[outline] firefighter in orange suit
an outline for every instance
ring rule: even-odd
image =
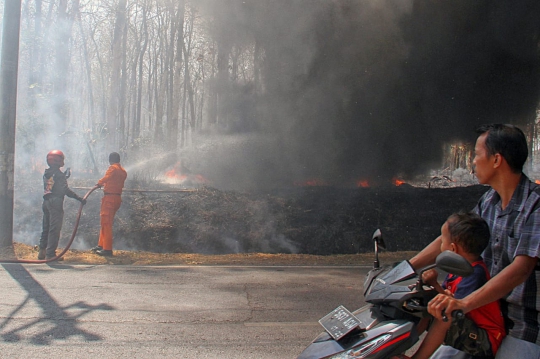
[[[125,181],[127,177],[127,173],[124,168],[120,165],[120,155],[113,151],[109,156],[109,161],[110,165],[104,177],[100,179],[96,185],[100,188],[103,187],[104,193],[102,200],[100,213],[101,227],[98,245],[91,250],[97,254],[103,256],[112,256],[113,230],[113,225],[115,214],[122,204],[121,196]]]

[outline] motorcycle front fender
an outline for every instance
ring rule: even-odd
[[[298,357],[298,359],[316,359],[327,358],[344,351],[360,347],[376,338],[389,333],[391,336],[387,343],[393,343],[384,345],[384,349],[381,348],[380,356],[374,356],[374,358],[384,358],[388,355],[392,355],[403,352],[412,346],[418,339],[414,323],[406,320],[396,320],[388,319],[374,324],[374,326],[368,329],[361,329],[354,331],[337,341],[332,338],[328,333],[324,332],[319,335]]]

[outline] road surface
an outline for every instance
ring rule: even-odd
[[[1,264],[0,333],[2,342],[1,357],[6,358],[161,358],[280,359],[295,358],[321,330],[317,320],[341,304],[352,310],[362,305],[362,284],[368,267],[260,267],[178,266],[170,267],[44,264],[35,265]]]

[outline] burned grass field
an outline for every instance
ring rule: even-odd
[[[364,253],[373,251],[372,234],[377,228],[381,229],[389,251],[418,251],[439,234],[440,227],[449,214],[455,211],[471,209],[487,188],[483,186],[444,188],[421,188],[403,185],[398,187],[343,189],[322,186],[308,187],[299,187],[264,193],[247,193],[218,190],[210,187],[188,190],[178,190],[162,187],[152,191],[134,190],[125,192],[122,206],[117,215],[115,225],[115,250],[144,251],[155,253],[187,253],[208,255],[254,253],[278,254],[341,255]],[[75,243],[73,248],[83,250],[96,245],[99,232],[99,208],[101,193],[96,191],[89,199],[84,209]],[[75,218],[77,202],[66,198],[64,227],[60,246],[69,239]],[[40,211],[34,211],[34,216],[40,217]]]

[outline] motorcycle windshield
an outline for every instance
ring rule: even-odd
[[[386,284],[393,284],[404,281],[416,276],[416,272],[407,260],[404,260],[391,270],[379,278]]]
[[[388,287],[388,286],[408,280],[415,277],[417,274],[408,261],[404,260],[397,265],[389,270],[384,270],[379,273],[374,272],[369,274],[365,284],[368,286],[368,287],[364,294],[366,296],[370,293],[375,292]]]

